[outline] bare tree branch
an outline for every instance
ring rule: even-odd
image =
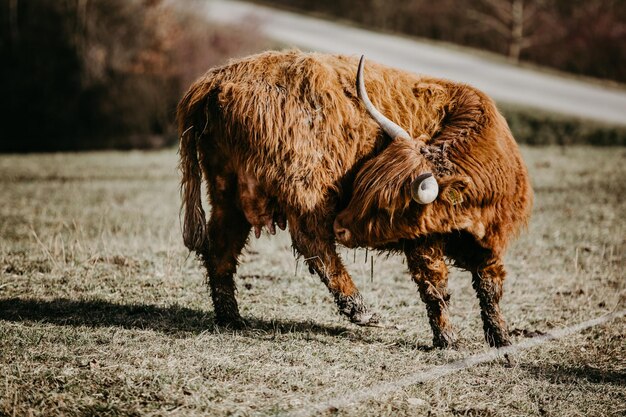
[[[511,5],[509,1],[505,0],[482,0],[483,3],[490,7],[492,11],[496,14],[499,19],[504,22],[512,20],[512,14]]]
[[[469,17],[475,20],[479,23],[487,26],[494,30],[506,38],[510,37],[511,30],[506,24],[490,15],[472,9],[468,11],[468,17]]]

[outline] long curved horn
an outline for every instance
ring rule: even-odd
[[[364,59],[364,55],[362,55],[359,63],[356,81],[358,95],[371,117],[378,123],[385,133],[393,139],[398,137],[411,140],[411,136],[406,131],[386,117],[377,109],[374,106],[371,102],[368,96],[365,88],[363,75]]]

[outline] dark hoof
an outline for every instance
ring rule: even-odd
[[[383,327],[380,323],[380,317],[378,314],[369,312],[364,303],[362,296],[357,291],[352,295],[347,297],[339,294],[334,297],[339,308],[340,313],[348,317],[351,322],[360,326]]]
[[[381,318],[379,314],[375,313],[370,313],[366,312],[364,313],[359,313],[355,314],[350,318],[351,322],[360,326],[379,327],[384,327],[380,322]]]
[[[507,333],[499,332],[485,332],[485,338],[488,343],[491,347],[501,348],[502,347],[510,346],[511,342],[509,338]]]
[[[497,340],[496,341],[490,342],[490,346],[498,348],[506,347],[511,345],[512,344],[510,340],[507,338],[503,339]]]
[[[450,348],[453,349],[457,347],[457,340],[454,332],[450,331],[445,331],[433,337],[433,345],[435,348],[446,349]]]
[[[219,318],[221,317],[216,318],[215,323],[217,326],[222,327],[228,329],[237,330],[241,330],[247,328],[247,322],[240,317],[228,318]]]

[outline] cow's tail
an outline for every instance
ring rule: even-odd
[[[199,163],[197,141],[205,128],[206,122],[202,123],[199,116],[203,113],[202,104],[203,100],[199,100],[196,82],[179,103],[177,113],[178,132],[180,141],[179,146],[179,169],[181,173],[181,212],[183,216],[182,225],[182,233],[185,246],[190,250],[200,252],[206,247],[207,237],[207,227],[205,211],[202,206],[202,171]],[[200,123],[204,126],[193,126]]]

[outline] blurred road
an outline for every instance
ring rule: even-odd
[[[259,23],[263,32],[269,37],[289,46],[294,46],[307,50],[357,55],[365,54],[368,59],[411,71],[468,83],[477,87],[500,101],[541,108],[552,111],[587,118],[626,125],[626,90],[615,89],[518,67],[451,48],[441,47],[407,38],[368,31],[332,22],[247,3],[229,0],[212,0],[205,3],[203,12],[211,20],[228,23],[232,23],[245,19],[253,19]]]

